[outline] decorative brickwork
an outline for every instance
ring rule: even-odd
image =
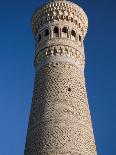
[[[53,0],[35,12],[32,19],[32,23],[33,31],[35,36],[36,42],[35,62],[34,62],[36,71],[35,82],[32,103],[29,122],[25,150],[25,155],[96,155],[96,149],[93,132],[86,90],[84,74],[84,67],[85,63],[84,48],[83,43],[84,37],[87,31],[87,17],[82,9],[77,5],[71,2],[63,0]]]

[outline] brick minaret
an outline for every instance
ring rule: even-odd
[[[90,114],[86,90],[84,74],[85,58],[83,41],[87,31],[88,25],[88,20],[86,15],[84,11],[77,5],[69,1],[63,0],[53,0],[38,9],[34,14],[32,18],[32,27],[34,35],[36,41],[35,64],[35,70],[36,70],[34,90],[27,134],[25,150],[25,155],[96,155],[96,147],[95,145],[93,131]]]

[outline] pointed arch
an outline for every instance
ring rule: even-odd
[[[59,37],[59,29],[56,25],[53,30],[53,36],[55,37]]]
[[[71,30],[71,40],[74,40],[75,42],[76,38],[76,34],[75,30]]]
[[[62,32],[62,37],[67,38],[68,38],[68,28],[67,27],[63,27]]]

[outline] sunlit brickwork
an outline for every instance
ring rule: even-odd
[[[88,20],[86,15],[82,9],[77,5],[69,1],[61,0],[53,0],[39,8],[34,14],[32,18],[32,27],[36,42],[36,46],[35,59],[34,63],[35,65],[35,82],[32,103],[29,122],[27,133],[26,143],[25,150],[25,155],[97,155],[92,126],[86,90],[84,74],[85,59],[84,50],[83,40],[87,32],[88,24]]]

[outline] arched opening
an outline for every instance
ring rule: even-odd
[[[50,36],[49,35],[49,31],[50,30],[46,29],[44,35],[46,37]]]
[[[41,34],[39,34],[38,39],[38,41],[41,41]]]
[[[49,39],[49,31],[50,30],[46,29],[44,31],[44,39]]]
[[[62,30],[62,37],[67,38],[68,36],[68,31],[67,27],[64,27]]]
[[[73,29],[71,32],[71,40],[74,40],[75,42],[76,38],[76,33]]]
[[[79,34],[79,40],[81,43],[81,36]]]
[[[54,35],[54,37],[59,37],[59,28],[56,26],[55,26],[53,31]]]

